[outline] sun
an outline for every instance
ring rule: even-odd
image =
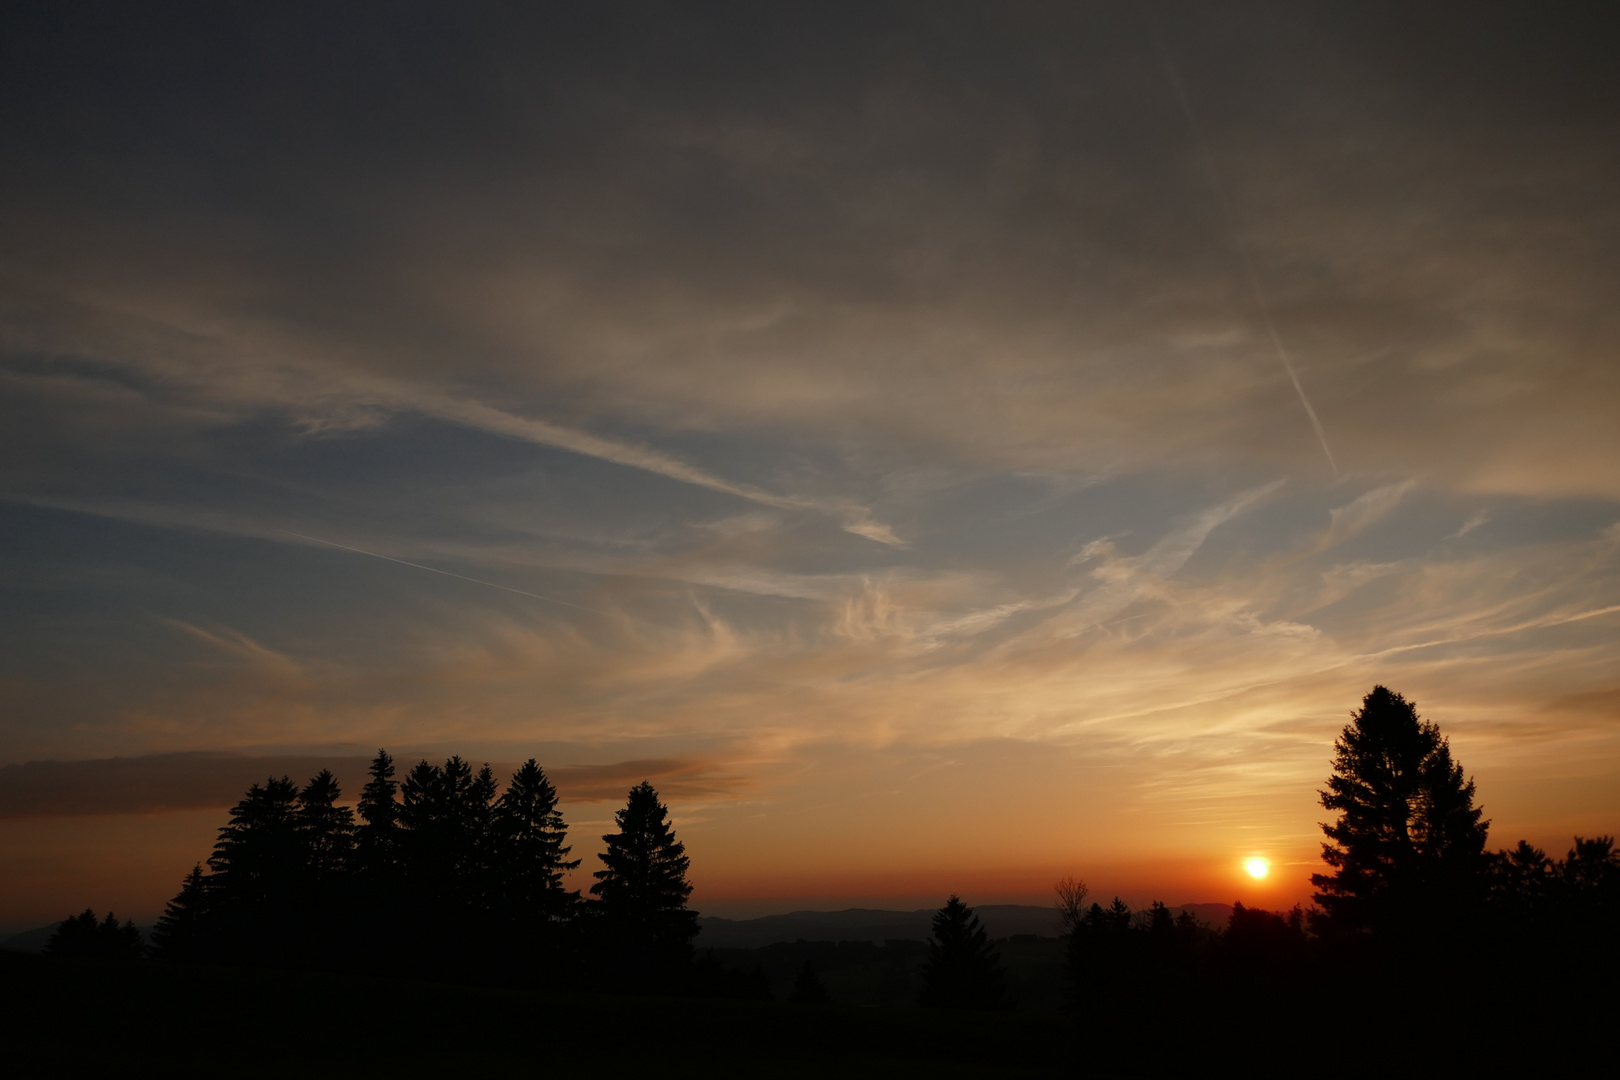
[[[1253,878],[1258,879],[1264,878],[1269,873],[1269,864],[1265,859],[1259,858],[1250,858],[1245,865],[1247,871]]]

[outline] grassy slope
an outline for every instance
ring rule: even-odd
[[[552,994],[292,972],[183,967],[146,962],[120,965],[78,964],[34,956],[0,952],[0,990],[14,1005],[7,1016],[6,1058],[29,1066],[26,1075],[286,1076],[315,1067],[325,1075],[402,1076],[488,1075],[494,1068],[536,1074],[558,1067],[595,1072],[640,1066],[656,1069],[661,1076],[1048,1076],[1065,1073],[1066,1043],[1064,1024],[1054,1016],[961,1014],[910,1009],[808,1008],[784,1004]]]

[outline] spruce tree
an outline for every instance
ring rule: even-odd
[[[563,874],[580,866],[580,860],[567,860],[571,848],[565,845],[566,827],[557,808],[558,792],[532,757],[517,771],[496,805],[497,866],[501,909],[521,922],[562,920],[580,898],[563,887]]]
[[[976,915],[954,893],[933,917],[928,956],[922,971],[924,985],[919,1004],[930,1007],[988,1010],[1005,1008],[1008,1004],[1003,984],[1005,976],[999,959]]]
[[[229,813],[229,823],[220,829],[220,836],[208,861],[213,874],[213,887],[220,907],[234,911],[284,896],[294,886],[306,861],[298,816],[298,790],[286,776],[252,785],[244,798]]]
[[[412,768],[400,788],[401,913],[417,973],[457,978],[480,978],[498,948],[493,921],[492,803],[497,787],[488,765],[475,774],[469,763],[454,755],[438,768],[423,762]]]
[[[348,867],[354,843],[354,813],[349,807],[336,805],[336,800],[341,797],[341,791],[331,771],[323,769],[300,793],[296,812],[297,826],[303,844],[307,877],[315,884],[329,884],[342,877]]]
[[[466,844],[466,858],[461,867],[470,904],[480,912],[490,912],[496,907],[499,887],[500,840],[496,826],[496,799],[499,788],[489,763],[485,763],[473,777],[467,788],[462,812],[464,816],[463,837]]]
[[[393,759],[385,750],[379,749],[369,768],[369,779],[363,789],[357,808],[361,823],[355,833],[354,861],[358,873],[368,879],[389,877],[398,855],[400,809],[397,799],[398,787]]]
[[[209,944],[210,882],[198,864],[186,877],[179,894],[169,901],[163,915],[153,929],[153,940],[156,954],[161,960],[198,961],[206,957]]]
[[[302,944],[297,923],[308,907],[302,901],[307,857],[298,820],[298,788],[286,776],[252,785],[244,798],[233,808],[210,858],[211,942],[218,960],[281,963],[296,962]]]
[[[692,888],[685,879],[690,863],[668,822],[667,812],[650,783],[644,782],[630,790],[626,807],[615,814],[619,832],[602,837],[608,847],[598,856],[606,868],[595,872],[590,892],[598,898],[592,910],[611,940],[621,947],[664,961],[689,958],[691,940],[697,935],[696,914],[685,907]]]
[[[1380,685],[1367,695],[1336,743],[1333,772],[1320,796],[1323,807],[1340,815],[1337,821],[1321,826],[1331,842],[1323,845],[1323,858],[1333,872],[1311,876],[1324,917],[1318,925],[1343,932],[1365,931],[1398,936],[1416,931],[1423,923],[1467,922],[1484,898],[1490,861],[1484,850],[1488,826],[1474,802],[1475,787],[1451,757],[1449,745],[1434,724],[1421,720],[1413,703]]]
[[[402,868],[415,900],[432,908],[465,909],[475,886],[470,873],[474,864],[473,824],[469,810],[474,779],[469,765],[458,756],[452,756],[442,768],[419,762],[401,783]]]

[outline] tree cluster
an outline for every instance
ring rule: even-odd
[[[108,912],[104,920],[98,921],[94,911],[87,908],[84,912],[68,918],[58,925],[45,945],[45,951],[53,955],[83,959],[106,960],[127,960],[139,958],[145,951],[144,941],[134,923],[127,920],[120,924],[112,912]]]
[[[1620,860],[1611,837],[1577,838],[1564,860],[1555,860],[1526,841],[1494,854],[1487,849],[1489,825],[1474,802],[1475,785],[1452,758],[1448,740],[1400,694],[1378,685],[1366,696],[1335,744],[1333,768],[1320,802],[1339,817],[1321,827],[1330,842],[1323,845],[1323,859],[1332,872],[1312,875],[1318,891],[1310,928],[1322,938],[1405,955],[1494,952],[1499,962],[1613,953],[1620,916]]]
[[[686,909],[688,860],[650,783],[633,788],[608,843],[588,901],[565,887],[565,874],[581,864],[571,854],[555,788],[533,758],[521,766],[502,790],[488,765],[477,770],[458,756],[436,766],[423,760],[397,781],[392,757],[379,750],[356,808],[341,805],[339,783],[325,770],[300,788],[285,777],[253,785],[231,812],[206,866],[193,869],[152,935],[158,957],[176,960],[342,968],[429,977],[508,980],[527,978],[536,963],[576,977],[610,968],[625,989],[678,972],[690,959],[696,914]]]

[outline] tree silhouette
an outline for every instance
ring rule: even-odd
[[[1085,882],[1070,876],[1066,876],[1055,883],[1054,888],[1057,897],[1056,904],[1063,936],[1070,935],[1080,926],[1085,916],[1085,907],[1084,902],[1089,890]]]
[[[923,1006],[985,1010],[1006,1008],[1008,1004],[1003,985],[1005,977],[1000,961],[976,915],[954,893],[933,917],[928,956],[922,969],[924,988],[919,1000]]]
[[[1616,853],[1612,836],[1589,838],[1576,837],[1572,848],[1557,869],[1557,919],[1561,924],[1571,946],[1582,949],[1588,956],[1611,953],[1620,942],[1620,853]]]
[[[142,938],[132,921],[119,923],[110,911],[103,921],[98,922],[94,911],[88,908],[79,915],[69,917],[60,924],[46,943],[45,951],[53,955],[85,959],[110,960],[139,959],[144,949]]]
[[[1331,842],[1323,845],[1323,858],[1334,872],[1311,876],[1324,917],[1318,925],[1343,932],[1367,930],[1382,934],[1409,934],[1425,921],[1451,920],[1464,923],[1484,897],[1490,860],[1484,849],[1488,826],[1473,802],[1475,787],[1451,757],[1449,745],[1436,726],[1420,719],[1413,703],[1379,685],[1366,698],[1336,742],[1333,772],[1320,796],[1323,807],[1340,815],[1336,822],[1321,826]]]
[[[394,779],[395,769],[393,759],[385,750],[379,749],[369,768],[369,779],[363,790],[357,808],[361,823],[356,831],[354,858],[356,871],[366,877],[386,876],[393,867],[398,854],[400,809],[397,799],[398,785]]]
[[[1304,913],[1297,905],[1285,915],[1246,907],[1240,903],[1234,903],[1222,941],[1224,958],[1230,970],[1249,978],[1262,977],[1274,980],[1291,964],[1297,964],[1303,957],[1307,942]]]
[[[354,844],[354,813],[349,807],[335,805],[342,793],[333,774],[324,768],[300,793],[296,813],[296,824],[302,842],[305,872],[310,881],[318,885],[330,883],[342,877],[349,867]]]
[[[467,762],[454,755],[440,768],[419,761],[401,785],[402,866],[410,891],[418,901],[440,911],[442,916],[479,909],[485,894],[487,868],[483,860],[490,807],[495,785],[486,767],[476,778]]]
[[[1522,840],[1514,849],[1497,853],[1492,860],[1489,899],[1495,914],[1513,930],[1522,930],[1545,919],[1558,884],[1558,866],[1540,849]]]
[[[157,952],[164,959],[290,965],[511,983],[530,979],[542,964],[552,973],[573,973],[583,944],[601,944],[609,955],[602,971],[660,976],[662,988],[675,988],[669,975],[688,976],[697,915],[686,909],[688,861],[650,784],[637,787],[618,818],[622,833],[611,838],[590,906],[564,887],[564,874],[580,865],[570,854],[557,791],[535,759],[523,763],[502,791],[487,763],[477,770],[457,755],[437,767],[422,760],[398,783],[393,759],[381,749],[372,761],[357,813],[339,803],[341,788],[330,771],[322,771],[300,789],[285,777],[254,784],[231,812],[206,866],[193,868],[154,933]]]
[[[580,860],[567,860],[566,827],[557,809],[558,793],[532,757],[517,771],[496,805],[497,860],[500,905],[510,916],[524,922],[565,920],[580,895],[563,889],[563,874],[580,866]]]
[[[186,878],[179,894],[170,901],[153,931],[153,940],[157,955],[162,959],[195,961],[204,959],[209,946],[210,881],[203,873],[200,865],[196,865]]]
[[[208,861],[212,874],[211,885],[215,908],[228,927],[227,934],[239,938],[241,946],[249,947],[250,925],[263,926],[279,925],[293,905],[293,897],[306,860],[298,820],[298,790],[286,776],[251,786],[245,797],[229,813],[229,823],[220,829],[220,836]]]
[[[690,863],[668,822],[667,812],[650,783],[644,782],[630,790],[626,807],[616,813],[617,833],[603,836],[607,849],[598,856],[605,868],[595,872],[590,892],[599,899],[591,907],[602,931],[617,948],[640,956],[654,965],[683,961],[690,956],[690,943],[697,933],[696,915],[685,907],[692,888],[685,878]]]

